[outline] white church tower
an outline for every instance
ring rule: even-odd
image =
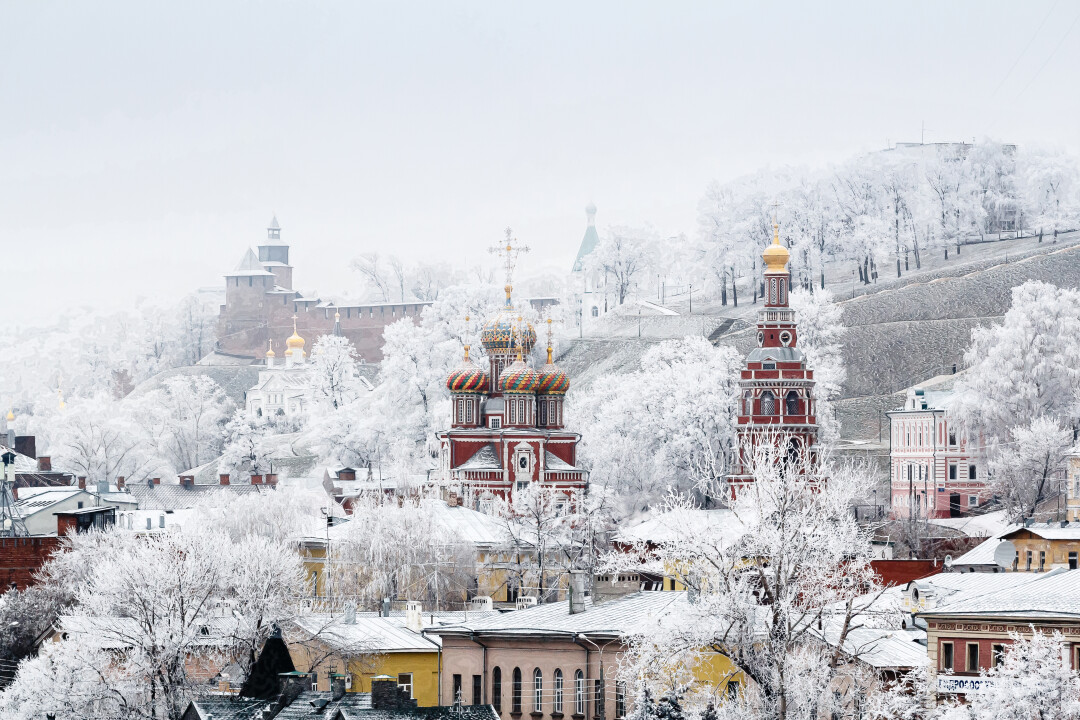
[[[577,315],[580,336],[589,334],[590,327],[607,312],[606,284],[602,273],[597,270],[588,268],[586,259],[598,246],[599,238],[595,225],[596,207],[592,202],[586,206],[587,226],[572,269],[574,283],[579,299]]]

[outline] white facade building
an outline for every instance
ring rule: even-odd
[[[952,391],[931,391],[918,387],[909,388],[903,408],[889,412],[891,431],[891,502],[894,517],[910,517],[913,508],[917,516],[932,518],[956,517],[970,512],[986,502],[991,497],[987,486],[987,466],[984,449],[980,441],[967,438],[959,429],[951,427],[947,411]]]
[[[294,317],[294,334],[288,338],[284,361],[279,361],[271,346],[266,355],[266,370],[260,370],[257,383],[245,393],[245,403],[247,411],[259,417],[285,416],[296,417],[306,412],[312,401],[311,379],[304,349],[305,342],[296,331]]]

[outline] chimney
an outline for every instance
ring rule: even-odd
[[[356,473],[354,469],[350,468],[343,468],[338,471],[338,479],[342,481],[355,481],[356,477]]]
[[[79,489],[84,490],[86,489],[86,483],[87,479],[86,476],[78,476],[78,485]]]
[[[187,475],[179,476],[179,484],[184,487],[194,487],[194,480],[193,476]]]
[[[124,476],[118,476],[116,482],[117,489],[120,491],[126,491],[126,480]]]
[[[38,472],[52,472],[51,463],[51,457],[47,456],[42,456],[37,458],[38,464]]]
[[[250,477],[250,484],[255,485],[263,485],[263,475],[259,474],[252,474]]]
[[[406,619],[405,624],[408,629],[416,633],[420,633],[423,629],[422,612],[422,604],[417,601],[407,601],[406,606]]]
[[[154,485],[160,485],[160,477],[156,477],[152,478],[151,483]]]
[[[380,616],[383,617],[389,617],[391,612],[391,602],[390,598],[383,598],[381,603]]]
[[[219,474],[219,485],[230,485],[230,474],[226,473],[221,473],[223,474]]]
[[[278,477],[276,473],[272,473],[264,475],[264,484],[271,485],[276,485]]]
[[[575,614],[585,611],[585,573],[581,571],[570,571],[569,593],[569,614]]]
[[[308,674],[299,672],[279,673],[279,679],[281,690],[277,703],[282,707],[286,707],[292,703],[299,695],[309,688],[311,681]]]
[[[417,706],[415,700],[408,698],[404,691],[398,687],[396,678],[386,675],[378,675],[371,678],[371,698],[372,708],[376,710],[415,710]]]
[[[36,449],[36,439],[32,434],[27,436],[15,436],[14,441],[14,448],[12,448],[15,452],[35,459],[37,458]]]
[[[340,674],[332,674],[330,678],[331,691],[332,701],[338,701],[344,697],[346,690],[346,680],[344,675]]]

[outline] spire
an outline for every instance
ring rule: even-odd
[[[765,271],[768,273],[785,272],[789,257],[789,251],[780,244],[779,234],[778,230],[779,226],[775,213],[776,203],[774,203],[773,230],[773,242],[767,247],[762,256],[765,264]]]
[[[6,416],[6,417],[7,422],[11,422],[15,420],[15,416],[13,412],[13,408],[9,408],[9,410]]]
[[[595,227],[595,217],[597,210],[596,205],[591,202],[586,206],[585,210],[587,217],[587,223],[588,227]]]
[[[528,246],[522,245],[514,245],[518,241],[512,237],[512,230],[508,226],[505,231],[506,235],[506,239],[505,244],[500,244],[491,248],[490,252],[503,256],[506,274],[505,279],[506,307],[511,307],[512,279],[518,255],[529,251]]]
[[[272,343],[272,338],[268,340],[269,346],[268,350],[266,353],[266,357],[271,359],[275,357],[275,354],[273,350]]]
[[[519,315],[514,330],[516,336],[515,340],[515,344],[517,347],[517,357],[516,359],[519,363],[524,361],[522,352],[523,338],[523,334],[521,330],[523,319],[521,315]]]
[[[471,347],[468,341],[468,333],[470,317],[469,315],[466,315],[465,320],[465,338],[466,342],[464,344],[464,357],[463,362],[467,365],[470,361],[469,352]]]
[[[280,227],[275,213],[267,230],[267,236],[269,240],[280,240]]]
[[[552,341],[552,319],[550,316],[547,320],[548,329],[547,327],[547,364],[549,365],[553,364],[553,360],[552,356],[553,352]]]

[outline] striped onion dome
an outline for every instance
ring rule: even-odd
[[[488,374],[469,359],[469,346],[465,346],[465,356],[462,363],[448,375],[446,386],[451,393],[460,394],[477,394],[486,392],[489,382]]]
[[[552,395],[565,395],[569,388],[569,380],[566,374],[553,364],[551,344],[547,348],[547,363],[539,370],[539,382],[537,388],[537,394]],[[549,331],[549,344],[550,342],[550,329]]]
[[[536,372],[527,366],[519,356],[518,360],[505,368],[500,375],[498,385],[499,392],[509,394],[532,394],[536,392],[540,377]]]
[[[517,337],[523,333],[515,332],[515,327],[519,327],[517,322],[520,316],[512,308],[506,307],[486,322],[481,332],[481,343],[489,356],[509,354],[517,350]],[[531,352],[537,341],[536,331],[530,323],[526,323],[522,343],[522,355],[527,356]]]

